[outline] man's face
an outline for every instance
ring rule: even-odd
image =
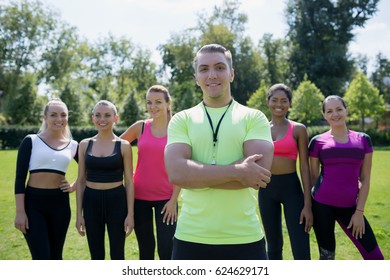
[[[234,71],[230,68],[227,60],[224,54],[217,52],[207,53],[199,54],[197,62],[196,71],[195,76],[197,84],[202,88],[203,94],[204,99],[221,99],[228,94],[230,98],[230,83],[234,76]]]

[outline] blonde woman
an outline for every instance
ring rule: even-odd
[[[134,193],[132,177],[132,158],[131,147],[128,141],[121,139],[114,134],[113,128],[118,119],[117,108],[110,102],[102,99],[94,106],[92,119],[98,131],[97,135],[80,142],[77,198],[77,218],[76,225],[78,232],[83,237],[86,232],[91,258],[95,260],[105,260],[105,230],[107,226],[110,248],[110,256],[112,260],[124,260],[125,239],[131,232],[134,226],[133,207]]]
[[[37,134],[26,135],[19,148],[17,159],[15,187],[16,212],[15,227],[23,233],[28,245],[33,260],[58,260],[62,259],[63,248],[71,216],[69,200],[69,192],[74,192],[75,184],[70,185],[65,177],[69,164],[74,157],[77,161],[77,151],[78,143],[72,139],[68,123],[68,109],[65,103],[58,99],[53,99],[45,105],[42,127]]]

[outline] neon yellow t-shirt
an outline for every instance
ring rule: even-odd
[[[189,189],[182,189],[182,205],[175,235],[177,239],[185,241],[206,244],[242,244],[260,241],[264,237],[260,220],[257,214],[257,192],[252,188],[236,190],[213,189],[205,186],[205,188]],[[233,100],[220,125],[216,147],[216,165],[228,165],[244,157],[243,150],[244,141],[258,139],[265,140],[272,143],[272,139],[268,120],[262,112],[246,107]],[[192,149],[192,159],[207,164],[211,164],[213,151],[213,133],[205,112],[205,106],[201,103],[194,107],[177,113],[169,123],[168,132],[168,145],[175,143],[184,143],[190,145]],[[206,108],[212,120],[215,132],[219,120],[228,106],[221,108]]]

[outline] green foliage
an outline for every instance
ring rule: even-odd
[[[374,119],[379,117],[385,112],[384,101],[383,96],[379,95],[379,90],[373,86],[362,72],[358,72],[346,91],[344,98],[348,105],[349,112],[349,116],[350,120],[361,120],[361,128],[364,132],[364,125],[366,116]]]
[[[162,57],[162,70],[170,75],[170,80],[176,83],[182,83],[193,79],[194,75],[194,70],[192,64],[194,58],[194,54],[198,45],[197,39],[193,37],[192,30],[185,30],[178,34],[172,34],[167,43],[159,46],[160,53]]]
[[[200,92],[196,91],[195,82],[192,80],[187,81],[180,83],[174,83],[170,85],[169,90],[171,94],[173,105],[173,113],[174,113],[191,107],[202,101],[202,96]]]
[[[286,11],[289,28],[288,35],[292,46],[290,59],[291,67],[291,73],[295,73],[292,81],[295,88],[303,79],[306,73],[309,79],[315,83],[326,96],[333,94],[342,95],[346,81],[350,80],[353,73],[353,63],[348,54],[348,45],[354,37],[353,29],[356,27],[363,27],[367,20],[373,16],[377,10],[377,4],[379,0],[355,1],[343,1],[321,0],[317,1],[305,0],[289,0]]]
[[[293,93],[292,106],[290,110],[290,118],[299,122],[309,125],[316,124],[322,119],[321,108],[324,97],[320,90],[316,86],[315,84],[308,80],[304,80]]]
[[[232,50],[234,62],[235,75],[233,83],[231,85],[232,94],[235,99],[242,104],[246,104],[253,92],[257,90],[264,75],[261,71],[262,58],[255,48],[252,41],[248,38],[245,38]]]
[[[125,37],[117,38],[110,33],[93,43],[80,38],[75,27],[63,22],[57,13],[41,1],[9,1],[0,7],[0,108],[2,116],[0,123],[11,124],[37,125],[41,120],[41,110],[45,101],[54,97],[61,97],[68,105],[71,125],[89,125],[91,108],[99,99],[107,99],[113,102],[121,112],[135,113],[137,108],[128,109],[130,94],[134,94],[138,111],[142,114],[145,92],[153,84],[164,84],[171,92],[174,110],[179,111],[197,104],[202,96],[194,81],[193,58],[197,50],[205,43],[221,43],[231,50],[234,62],[235,78],[231,86],[233,98],[244,105],[260,87],[260,81],[270,84],[282,82],[296,88],[303,79],[305,73],[326,94],[342,94],[341,90],[350,79],[352,71],[352,60],[346,55],[348,44],[353,37],[353,27],[363,26],[376,10],[378,0],[356,1],[333,1],[329,0],[311,1],[290,0],[287,10],[287,17],[290,28],[288,39],[275,39],[269,34],[265,34],[256,48],[246,33],[247,15],[240,12],[240,0],[225,0],[210,12],[199,13],[197,24],[193,27],[171,35],[168,41],[159,46],[162,62],[160,67],[151,61],[151,50],[141,48]],[[389,75],[388,60],[382,55],[377,57],[377,68],[371,78],[387,101],[390,87],[383,86],[383,78]]]
[[[119,114],[120,116],[120,120],[119,120],[122,126],[129,126],[136,122],[138,120],[144,115],[141,113],[133,92],[131,92],[126,99],[124,105],[123,110],[124,111]]]
[[[234,81],[231,85],[232,96],[240,103],[245,104],[251,95],[259,86],[260,81],[262,77],[261,66],[261,57],[255,48],[250,38],[244,36],[245,26],[247,20],[247,16],[239,11],[240,1],[224,1],[220,7],[215,6],[211,15],[206,12],[199,14],[198,23],[196,27],[185,30],[179,34],[172,35],[168,43],[159,47],[163,58],[163,69],[170,72],[171,78],[168,87],[176,90],[171,90],[172,94],[175,98],[175,110],[179,111],[186,108],[184,104],[196,104],[199,97],[199,93],[195,90],[194,75],[194,69],[191,68],[190,61],[192,62],[196,52],[203,44],[217,43],[223,45],[232,52],[235,75]],[[188,98],[188,101],[184,101],[182,97]],[[180,89],[179,93],[176,89]]]
[[[372,82],[375,87],[379,89],[380,94],[384,96],[384,99],[386,103],[390,104],[390,84],[386,84],[385,81],[386,77],[388,80],[390,77],[390,60],[383,55],[384,54],[379,53],[376,57],[376,62],[375,69],[372,74],[371,79]]]
[[[143,101],[146,90],[153,84],[157,83],[157,67],[151,60],[151,52],[137,47],[127,38],[116,38],[111,34],[91,44],[86,41],[81,41],[74,27],[69,26],[60,20],[57,13],[39,1],[10,1],[7,5],[1,6],[0,13],[0,82],[1,99],[0,107],[4,113],[4,118],[8,124],[35,124],[40,121],[39,111],[42,100],[38,100],[37,89],[39,85],[43,85],[47,99],[54,97],[61,97],[66,103],[70,111],[70,124],[75,125],[87,124],[90,116],[90,108],[100,99],[112,100],[118,108],[123,107],[124,100],[135,88],[135,96],[138,102]],[[79,110],[85,106],[86,110]]]
[[[0,24],[1,28],[0,43],[0,56],[4,63],[4,71],[10,71],[19,74],[26,70],[35,70],[39,68],[39,59],[49,40],[51,32],[55,29],[57,22],[57,17],[52,10],[45,7],[38,1],[31,1],[24,0],[20,1],[12,1],[7,5],[2,6],[0,10]]]
[[[384,130],[378,130],[376,129],[370,128],[366,130],[366,132],[370,137],[372,141],[374,146],[389,146],[390,144],[390,129]]]
[[[5,117],[9,123],[34,124],[37,120],[34,115],[36,111],[34,105],[37,94],[36,84],[38,80],[34,73],[39,72],[41,65],[40,58],[50,40],[50,35],[57,25],[57,17],[50,9],[46,9],[39,1],[28,1],[24,0],[11,2],[7,5],[1,6],[0,13],[0,76],[0,88],[3,92],[4,103],[3,107]]]
[[[21,142],[26,135],[30,134],[34,134],[38,132],[39,128],[38,126],[1,126],[0,129],[0,149],[13,149],[18,148]]]
[[[317,135],[321,134],[329,130],[329,126],[325,125],[320,125],[316,126],[308,126],[307,129],[309,140],[313,137]]]
[[[271,119],[271,114],[268,106],[266,103],[268,88],[270,88],[266,85],[265,81],[261,81],[260,87],[259,88],[250,98],[247,103],[247,106],[253,108],[257,109],[261,111],[266,115],[269,120]]]
[[[266,79],[268,84],[274,84],[282,82],[286,83],[289,79],[290,73],[288,72],[289,68],[288,61],[288,42],[283,39],[273,39],[271,34],[265,34],[260,41],[259,45],[260,47],[260,51],[263,55],[263,64],[265,75],[264,79]]]
[[[56,29],[51,32],[50,40],[46,46],[45,52],[42,55],[41,59],[43,66],[40,76],[49,84],[54,87],[54,90],[61,90],[61,86],[65,83],[69,84],[72,74],[73,78],[80,75],[83,68],[82,61],[85,57],[86,53],[83,44],[81,43],[75,27],[68,27],[66,24],[62,23]]]
[[[76,94],[72,88],[73,84],[67,83],[64,89],[61,93],[59,97],[67,106],[69,111],[68,122],[70,126],[71,127],[79,125],[83,123],[82,120],[82,112],[80,102],[80,97],[77,93]]]
[[[17,149],[24,137],[30,134],[35,134],[39,131],[39,126],[0,126],[0,150]],[[84,139],[91,137],[97,134],[96,128],[92,126],[84,126],[82,127],[70,127],[73,139],[79,142]],[[127,126],[114,126],[114,133],[119,137],[127,128]]]
[[[14,86],[12,91],[12,96],[8,95],[6,104],[5,108],[5,112],[9,123],[14,124],[19,124],[23,125],[30,124],[35,124],[40,123],[41,119],[41,110],[39,102],[37,102],[37,89],[36,84],[35,75],[30,73],[26,73],[20,76],[17,82]]]
[[[146,92],[149,87],[153,85],[157,84],[157,72],[156,65],[151,60],[152,53],[148,50],[138,49],[132,58],[131,63],[132,67],[129,69],[123,69],[120,73],[120,81],[124,80],[128,76],[134,81],[136,92],[138,93],[138,97],[141,97],[142,101],[144,101]],[[123,94],[126,96],[130,91],[128,87],[126,88],[122,88]]]

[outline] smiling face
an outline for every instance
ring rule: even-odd
[[[164,93],[160,91],[154,91],[152,90],[147,93],[146,98],[146,105],[148,112],[153,119],[158,118],[167,118],[169,109],[170,109],[170,102],[167,102]]]
[[[195,75],[197,84],[202,88],[204,102],[209,106],[224,106],[231,100],[230,83],[234,77],[234,70],[230,68],[228,61],[224,53],[216,52],[198,53]]]
[[[94,109],[92,117],[92,119],[97,129],[102,130],[107,130],[107,129],[111,130],[113,129],[113,125],[118,121],[118,116],[114,110],[113,108],[108,105],[104,104],[98,104]]]
[[[345,126],[346,124],[346,118],[348,114],[348,111],[343,103],[340,99],[334,98],[330,98],[332,99],[325,100],[323,105],[323,113],[324,119],[328,122],[331,127],[341,126]]]
[[[66,106],[62,103],[57,102],[59,103],[54,103],[48,106],[44,116],[44,119],[46,123],[47,127],[48,130],[63,131],[66,127],[68,123],[68,110]]]
[[[290,101],[285,91],[280,89],[273,92],[271,96],[266,101],[269,108],[273,117],[279,117],[283,116],[283,117],[287,114],[289,109],[291,105]]]

